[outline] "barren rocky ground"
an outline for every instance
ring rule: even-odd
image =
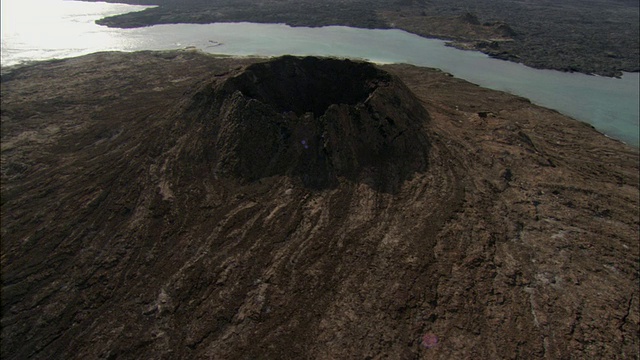
[[[521,63],[532,67],[619,77],[623,71],[639,72],[640,44],[640,8],[637,0],[561,0],[557,1],[501,0],[470,1],[466,0],[377,0],[373,1],[355,0],[302,1],[292,0],[110,0],[134,4],[152,4],[160,6],[140,12],[126,14],[99,20],[98,24],[127,28],[172,23],[202,23],[247,21],[265,23],[284,23],[294,26],[315,26],[342,25],[365,28],[398,28],[423,36],[451,40],[456,47],[481,51],[497,58]]]
[[[226,58],[185,52],[102,53],[22,67],[2,75],[1,110],[2,359],[137,359],[141,358],[286,359],[488,359],[639,358],[639,163],[638,150],[599,134],[587,125],[509,94],[484,89],[436,70],[403,65],[380,66],[341,60],[284,57],[275,60]]]

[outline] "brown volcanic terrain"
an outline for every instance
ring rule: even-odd
[[[593,128],[509,94],[487,90],[435,70],[402,65],[378,66],[339,60],[285,57],[274,60],[218,58],[192,52],[103,53],[22,67],[2,76],[2,206],[2,359],[100,358],[329,359],[639,358],[638,220],[638,150],[598,134]],[[425,335],[437,336],[437,344],[422,341]]]

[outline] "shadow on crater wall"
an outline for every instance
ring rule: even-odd
[[[367,64],[329,59],[321,59],[309,57],[301,59],[286,57],[281,60],[252,66],[240,75],[229,80],[226,85],[226,89],[240,91],[248,98],[252,98],[269,105],[279,112],[294,112],[298,117],[310,112],[316,117],[320,117],[333,104],[339,104],[356,105],[365,101],[377,87],[390,81],[391,76]]]
[[[248,181],[276,175],[285,175],[298,178],[308,187],[321,189],[337,185],[340,178],[366,183],[380,191],[392,192],[415,173],[426,170],[429,142],[422,128],[429,115],[419,102],[400,80],[370,64],[337,59],[299,58],[287,56],[263,63],[254,64],[221,82],[214,82],[205,86],[194,97],[189,111],[206,130],[201,134],[205,136],[197,141],[203,148],[191,147],[192,151],[209,153],[206,157],[217,176],[233,176]]]

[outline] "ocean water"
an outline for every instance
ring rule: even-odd
[[[484,54],[447,47],[443,41],[423,38],[400,30],[382,30],[360,29],[338,26],[315,28],[298,27],[294,28],[281,24],[232,23],[160,25],[136,29],[112,29],[94,24],[95,20],[107,16],[146,9],[145,6],[53,0],[2,0],[2,51],[1,59],[3,67],[34,61],[77,56],[99,51],[167,50],[194,47],[211,54],[277,56],[284,54],[330,56],[368,60],[381,63],[404,63],[437,68],[482,86],[505,91],[531,99],[534,103],[551,108],[590,124],[603,133],[637,147],[640,141],[639,119],[640,115],[640,78],[638,73],[626,73],[619,79],[534,69],[521,65],[490,58]]]

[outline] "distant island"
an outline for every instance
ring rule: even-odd
[[[112,27],[128,28],[148,26],[159,24],[233,22],[284,23],[293,26],[317,26],[340,25],[363,28],[398,28],[426,37],[449,40],[451,45],[462,49],[477,50],[496,58],[521,63],[531,67],[609,76],[620,76],[624,72],[639,72],[639,3],[633,0],[605,0],[585,1],[573,0],[522,2],[499,0],[481,2],[460,0],[400,0],[396,1],[376,0],[330,0],[326,1],[292,0],[107,0],[111,2],[159,6],[139,12],[129,13],[101,19],[97,23]]]

